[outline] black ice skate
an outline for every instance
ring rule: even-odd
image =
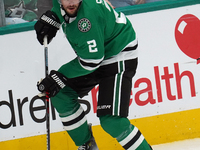
[[[78,150],[99,150],[96,143],[92,133],[91,126],[91,124],[89,124],[89,126],[91,133],[91,137],[89,141],[80,146],[79,146]]]

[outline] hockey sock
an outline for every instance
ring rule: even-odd
[[[70,136],[75,143],[76,146],[80,146],[87,142],[88,142],[91,137],[91,135],[88,124],[87,123],[86,121],[84,124],[77,128],[73,130],[67,131]]]
[[[76,92],[72,89],[71,88],[66,86],[66,87],[59,92],[56,96],[51,98],[52,103],[53,105],[56,109],[59,114],[60,117],[65,130],[67,131],[70,136],[77,146],[83,145],[85,143],[90,140],[91,135],[84,111],[76,99],[78,98],[78,96]]]
[[[63,115],[61,118],[61,120],[63,124],[64,128],[68,133],[77,146],[79,146],[83,144],[89,140],[91,136],[91,134],[89,130],[89,126],[88,126],[85,114],[83,109],[80,105],[79,109],[74,112],[71,113],[73,114],[64,117]]]
[[[121,117],[117,116],[105,115],[107,116],[101,116],[100,118],[100,122],[103,129],[113,137],[115,138],[119,136],[122,133],[128,128],[129,128],[130,124],[129,120],[126,118]]]
[[[144,138],[140,131],[134,126],[130,124],[130,121],[126,118],[118,116],[115,116],[108,115],[104,116],[101,116],[100,119],[101,125],[103,129],[113,137],[117,139],[117,141],[121,144],[124,149],[129,150],[151,150],[151,149],[147,142]]]
[[[89,128],[85,115],[84,111],[81,106],[80,106],[78,110],[72,114],[68,116],[62,117],[61,116],[61,120],[63,124],[64,128],[68,133],[77,146],[83,145],[85,143],[89,140],[91,136],[91,132],[90,132]]]
[[[130,135],[126,136],[126,134],[122,133],[122,135],[120,135],[117,139],[118,141],[122,146],[125,150],[151,150],[150,146],[149,145],[142,134],[141,133],[138,129],[138,128],[132,125],[130,126],[133,126],[128,129],[130,132],[130,128],[134,129],[128,134]]]

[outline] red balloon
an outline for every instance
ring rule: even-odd
[[[200,20],[195,16],[191,14],[185,14],[187,15],[183,15],[178,21],[175,28],[175,37],[177,44],[183,53],[184,53],[188,56],[192,58],[197,60],[197,64],[200,63]]]

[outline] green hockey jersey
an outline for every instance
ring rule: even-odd
[[[80,76],[88,74],[100,67],[103,62],[116,55],[119,53],[131,43],[137,44],[136,39],[136,35],[134,30],[130,22],[122,12],[118,13],[114,10],[103,0],[83,0],[79,8],[76,18],[71,18],[70,22],[67,24],[63,17],[63,11],[60,7],[60,4],[55,0],[53,2],[54,8],[53,6],[52,11],[56,13],[60,20],[61,21],[63,30],[68,40],[72,47],[75,51],[78,57],[68,63],[63,65],[59,70],[59,72],[63,73],[66,77],[71,78]]]

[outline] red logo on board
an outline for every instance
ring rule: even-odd
[[[190,57],[197,60],[197,64],[200,63],[200,20],[195,16],[191,14],[185,14],[187,15],[183,15],[178,21],[175,28],[175,37],[177,44],[183,53]]]

